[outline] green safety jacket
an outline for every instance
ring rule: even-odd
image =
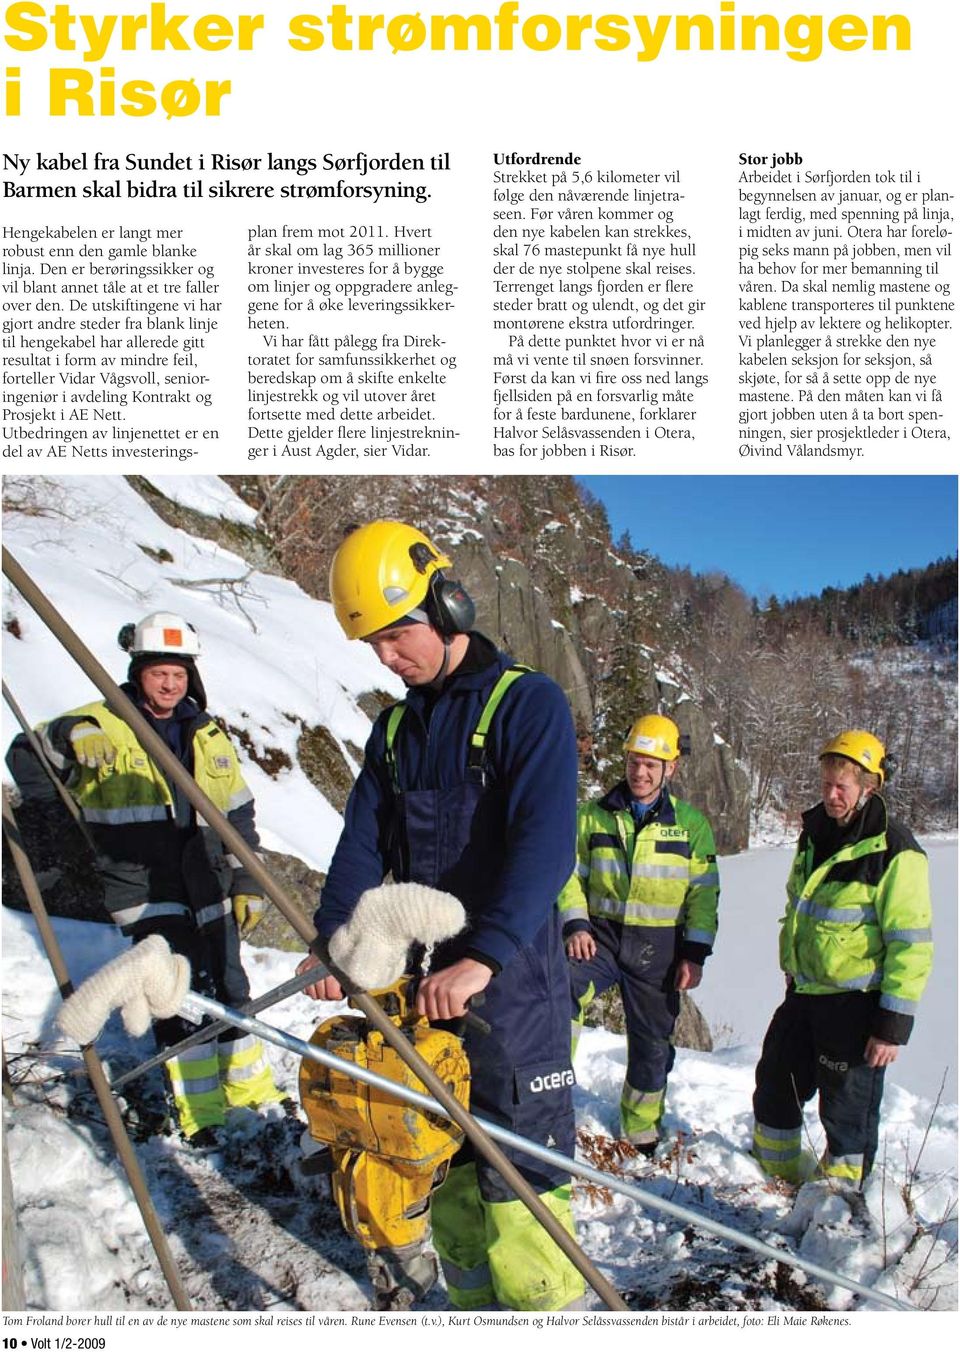
[[[645,928],[658,951],[701,963],[711,953],[717,930],[719,879],[713,833],[705,816],[689,804],[663,790],[660,802],[638,831],[630,807],[631,796],[624,782],[599,800],[581,805],[578,810],[577,867],[557,900],[564,923],[565,937],[579,929],[590,929],[592,920]]]
[[[108,911],[125,932],[135,933],[140,923],[168,914],[171,918],[189,911],[198,926],[221,920],[230,910],[229,895],[260,890],[232,856],[227,856],[217,835],[183,808],[165,775],[146,753],[126,723],[103,702],[91,702],[37,729],[54,766],[71,771],[68,786],[92,832]],[[185,732],[196,782],[254,849],[260,844],[255,826],[253,796],[243,778],[232,742],[208,714],[197,709]],[[115,764],[96,769],[78,765],[72,756],[69,732],[81,722],[93,722],[102,728],[116,748]]]
[[[905,1044],[912,1028],[913,1016],[931,969],[933,948],[927,858],[906,827],[889,817],[884,799],[872,794],[850,828],[841,833],[820,804],[803,815],[803,828],[787,884],[787,905],[780,932],[780,963],[799,994],[821,995],[847,991],[880,991],[875,1035],[887,1041]]]

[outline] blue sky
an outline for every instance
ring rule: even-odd
[[[577,476],[606,506],[615,540],[628,528],[635,546],[650,550],[666,564],[689,567],[696,572],[722,571],[761,600],[819,593],[826,586],[850,586],[869,573],[875,576],[925,564],[957,552],[957,479],[953,476],[622,476]]]

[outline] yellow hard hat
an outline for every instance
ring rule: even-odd
[[[400,522],[381,520],[364,525],[349,535],[340,546],[332,562],[330,572],[330,593],[337,618],[347,638],[361,639],[401,620],[420,607],[427,597],[432,575],[451,565],[451,560],[437,549],[427,537],[415,528]]]
[[[670,718],[657,714],[648,714],[641,717],[633,724],[624,743],[624,750],[668,762],[676,761],[680,756],[683,749],[681,736],[677,726]]]
[[[820,758],[829,755],[841,756],[854,762],[866,770],[879,776],[881,786],[885,780],[888,764],[884,745],[877,737],[865,730],[845,730],[826,742],[820,753]]]

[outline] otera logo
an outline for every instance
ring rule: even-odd
[[[540,1093],[545,1091],[575,1085],[575,1078],[571,1068],[564,1071],[535,1076],[530,1082],[529,1088],[532,1093]]]

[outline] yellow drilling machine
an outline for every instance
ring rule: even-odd
[[[447,1119],[404,1104],[378,1089],[304,1058],[299,1072],[299,1089],[311,1139],[328,1147],[332,1192],[346,1230],[364,1247],[379,1309],[403,1308],[424,1294],[436,1280],[436,1261],[428,1246],[430,1195],[445,1178],[451,1160],[463,1141],[463,1131]],[[469,1104],[469,1064],[459,1038],[452,1032],[431,1026],[413,1007],[413,985],[406,976],[374,996],[385,1012],[461,1104]],[[363,1018],[340,1013],[319,1025],[309,1042],[346,1062],[423,1093],[423,1085],[379,1032]]]

